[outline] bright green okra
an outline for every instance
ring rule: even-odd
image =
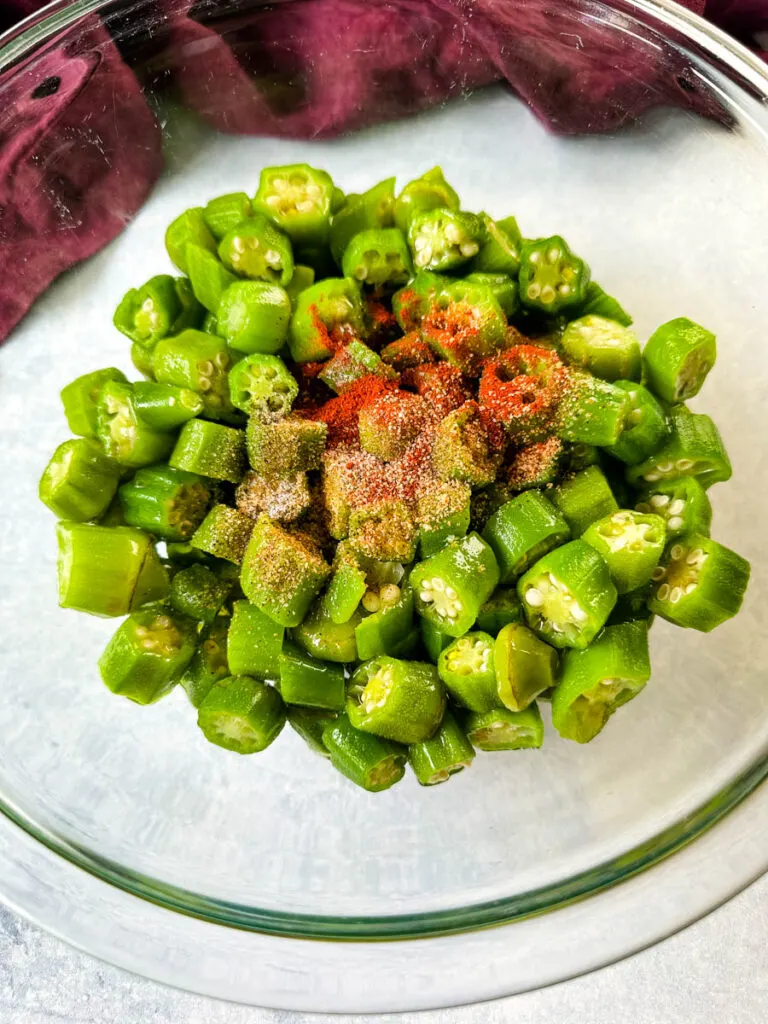
[[[649,387],[661,398],[670,403],[684,402],[698,394],[716,359],[716,342],[715,335],[687,318],[678,318],[664,324],[656,330],[647,343],[643,352],[643,364]]]
[[[180,679],[195,653],[197,630],[193,621],[160,608],[135,612],[122,623],[109,642],[99,661],[99,668],[103,682],[113,692],[142,705],[154,703],[170,692]]]
[[[703,487],[707,488],[716,482],[729,480],[732,474],[731,464],[719,431],[708,415],[691,413],[684,404],[673,407],[670,412],[670,424],[671,432],[666,442],[656,452],[640,463],[627,468],[626,476],[629,483],[637,487],[672,481],[691,476],[696,477]]]
[[[625,510],[619,510],[590,524],[582,535],[582,539],[596,549],[606,562],[618,594],[625,594],[637,589],[647,583],[663,552],[666,539],[666,531],[663,519],[657,515]]]
[[[197,724],[209,742],[238,754],[245,755],[263,751],[275,740],[284,727],[286,719],[285,707],[279,693],[274,687],[246,676],[236,676],[221,680],[210,691],[199,707]]]
[[[532,489],[523,493],[503,505],[490,517],[483,531],[483,537],[493,550],[499,565],[501,583],[509,583],[520,575],[534,562],[548,551],[570,539],[571,531],[567,521],[544,495]]]
[[[233,603],[227,643],[227,657],[231,674],[237,676],[245,675],[262,680],[280,680],[280,660],[284,639],[285,629],[276,623],[253,604],[243,599]]]
[[[126,524],[147,531],[166,540],[181,541],[189,539],[204,517],[211,500],[211,491],[207,483],[201,476],[165,465],[159,465],[138,470],[132,479],[120,487],[119,493]]]
[[[192,565],[176,573],[171,582],[169,597],[169,604],[177,613],[210,628],[224,606],[233,588],[232,581],[222,577],[204,565]]]
[[[96,437],[98,430],[98,400],[104,386],[110,382],[128,383],[127,379],[120,369],[110,367],[80,376],[64,387],[61,392],[61,400],[69,428],[73,433],[85,437]]]
[[[450,696],[461,705],[473,711],[484,712],[500,705],[494,662],[494,638],[486,633],[472,631],[452,641],[439,655],[437,662],[439,676]]]
[[[548,492],[549,499],[569,526],[574,539],[580,537],[590,524],[618,510],[619,506],[604,472],[597,465],[588,467],[557,485]]]
[[[405,744],[421,742],[434,734],[443,718],[446,702],[445,693],[435,666],[425,663],[401,660],[387,656],[381,656],[363,663],[353,674],[346,701],[346,712],[354,728]]]
[[[493,661],[496,681],[497,701],[513,712],[523,711],[540,695],[554,686],[558,667],[558,658],[555,650],[522,624],[514,623],[503,627],[496,638],[493,651]]]
[[[105,454],[101,446],[91,438],[80,437],[63,442],[55,451],[41,477],[38,492],[40,500],[61,519],[82,522],[100,518],[108,508],[116,492],[122,470],[121,466]]]
[[[498,564],[491,548],[477,533],[470,533],[465,537],[450,543],[436,554],[416,565],[409,578],[415,594],[417,613],[429,619],[442,631],[454,637],[461,636],[471,628],[483,603],[489,598],[500,580]]]
[[[651,484],[637,495],[636,511],[645,514],[652,513],[661,517],[664,521],[668,539],[691,533],[709,535],[712,519],[712,506],[706,491],[695,477],[685,477],[670,483]]]
[[[180,681],[192,706],[198,708],[213,687],[230,674],[227,662],[227,634],[229,622],[229,615],[219,615],[210,628],[203,631],[200,635],[195,653],[181,677]]]
[[[246,464],[246,444],[244,431],[220,424],[194,418],[186,423],[182,429],[168,461],[172,467],[216,479],[238,484],[244,475]]]
[[[466,718],[464,724],[467,737],[475,748],[488,752],[503,750],[533,749],[542,747],[544,736],[544,728],[541,715],[536,704],[532,704],[521,712],[513,712],[506,708],[495,708],[483,713],[472,712]]]
[[[280,689],[284,701],[290,705],[297,705],[329,711],[340,711],[344,709],[346,697],[344,669],[339,665],[328,663],[313,657],[294,644],[286,643],[279,657]]]
[[[338,771],[357,785],[369,792],[379,792],[390,788],[403,778],[407,757],[407,749],[399,744],[356,728],[352,724],[347,716],[343,714],[326,726],[322,733],[322,742],[329,755],[331,763]]]
[[[475,753],[463,730],[451,713],[447,711],[442,722],[434,736],[410,746],[408,752],[409,762],[420,785],[429,786],[445,782],[453,775],[472,765]]]

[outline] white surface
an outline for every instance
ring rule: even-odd
[[[344,1018],[346,1022],[396,1022],[404,1024],[615,1024],[764,1024],[768,1013],[768,875],[708,917],[666,941],[620,963],[564,984],[490,1003],[428,1013]],[[340,1018],[241,1007],[190,995],[139,979],[79,953],[0,907],[0,1024],[306,1024],[318,1024]]]

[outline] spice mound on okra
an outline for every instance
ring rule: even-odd
[[[40,479],[39,496],[57,517],[59,604],[104,618],[125,616],[97,663],[105,686],[138,704],[155,703],[181,683],[205,738],[225,751],[251,755],[272,745],[286,724],[349,781],[371,793],[389,789],[411,768],[419,785],[438,785],[472,764],[477,752],[539,748],[545,740],[541,702],[550,701],[553,730],[566,740],[590,742],[651,679],[648,633],[655,617],[707,633],[740,611],[751,570],[744,558],[713,538],[709,487],[732,476],[728,453],[711,417],[688,406],[715,367],[716,336],[684,316],[662,324],[642,346],[622,305],[591,279],[590,266],[561,236],[523,237],[515,217],[466,210],[438,166],[397,187],[394,178],[346,195],[326,171],[297,164],[263,169],[255,194],[224,194],[179,214],[165,234],[169,266],[126,293],[113,316],[140,380],[110,366],[67,383],[60,395],[72,437],[57,448]]]

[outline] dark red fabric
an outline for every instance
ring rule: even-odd
[[[617,12],[610,26],[575,9],[565,0],[323,0],[297,0],[249,9],[237,17],[225,15],[216,0],[166,0],[152,7],[154,49],[148,61],[142,9],[132,8],[142,27],[136,30],[129,16],[109,21],[123,55],[94,16],[75,38],[60,37],[24,66],[0,79],[0,342],[56,275],[98,250],[115,236],[140,207],[161,170],[161,135],[135,78],[123,59],[142,58],[141,74],[156,85],[171,81],[185,103],[221,131],[303,138],[328,137],[375,122],[408,115],[495,80],[506,80],[554,132],[569,133],[612,131],[654,105],[674,105],[725,121],[725,113],[675,51],[641,39],[631,23]],[[768,30],[768,0],[686,0],[690,8],[709,17],[749,44],[755,31]],[[38,0],[0,0],[0,29],[40,7]]]
[[[0,331],[2,340],[42,291],[64,270],[99,250],[125,227],[141,206],[162,169],[161,136],[137,82],[96,18],[80,33],[77,46],[56,40],[22,67],[0,78]]]

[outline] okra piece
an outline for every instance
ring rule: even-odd
[[[266,420],[258,416],[251,416],[246,429],[246,440],[248,456],[251,466],[256,472],[277,477],[291,477],[298,473],[319,470],[327,436],[327,426],[323,422],[307,420],[298,416],[288,416],[276,421]]]
[[[655,485],[660,482],[668,482],[690,476],[696,477],[703,487],[707,488],[716,482],[730,480],[732,469],[728,455],[717,428],[708,415],[691,413],[684,404],[673,407],[670,413],[670,436],[660,449],[644,461],[627,469],[626,478],[632,486]]]
[[[661,517],[664,521],[668,540],[690,533],[709,535],[712,519],[712,506],[705,490],[695,477],[685,477],[673,482],[650,485],[639,494],[635,507],[638,512],[645,514],[652,513]]]
[[[499,581],[498,564],[491,548],[477,533],[470,533],[465,537],[446,545],[442,550],[416,565],[409,578],[415,594],[417,613],[427,618],[443,632],[455,637],[463,636],[473,625],[481,606],[489,598]]]
[[[186,254],[187,245],[191,243],[198,245],[214,253],[216,252],[216,242],[205,223],[204,210],[199,206],[185,211],[170,224],[165,235],[165,246],[171,260],[183,273],[187,273],[188,269]]]
[[[286,719],[285,707],[279,693],[274,687],[246,676],[237,676],[224,679],[212,688],[200,706],[198,713],[198,725],[207,741],[235,753],[245,755],[263,751],[275,740],[284,727]]]
[[[198,324],[203,312],[199,303],[186,279],[174,278],[169,275],[156,275],[138,289],[130,289],[119,303],[113,318],[113,325],[136,344],[150,352],[161,338]]]
[[[237,192],[216,197],[208,202],[204,208],[203,215],[205,223],[212,236],[219,242],[229,232],[252,215],[252,206],[249,197],[243,192]]]
[[[350,663],[358,660],[356,640],[356,629],[362,620],[362,611],[356,610],[345,623],[338,624],[331,619],[325,601],[321,598],[312,607],[301,623],[293,631],[293,639],[308,653],[321,660],[342,664]]]
[[[378,354],[361,342],[356,340],[350,342],[340,349],[326,362],[318,375],[319,379],[338,394],[343,393],[356,381],[370,374],[394,381],[398,379],[396,371],[384,363]]]
[[[641,621],[633,621],[606,627],[600,637],[586,649],[567,651],[563,658],[562,675],[552,697],[552,721],[560,736],[581,743],[589,742],[602,730],[611,715],[619,708],[637,695],[650,678],[650,664],[648,651],[647,624]]]
[[[227,662],[227,635],[229,616],[219,615],[214,621],[213,625],[199,636],[196,652],[179,680],[192,706],[198,708],[213,687],[230,674]]]
[[[176,573],[171,581],[169,603],[176,612],[206,626],[211,626],[226,602],[232,590],[232,582],[219,576],[208,567],[201,565],[193,565]]]
[[[567,522],[547,498],[538,491],[530,490],[524,492],[503,505],[490,517],[481,535],[492,549],[499,565],[501,583],[509,583],[523,573],[528,567],[553,548],[571,539],[571,531]]]
[[[195,298],[210,313],[216,315],[224,292],[238,278],[225,267],[216,255],[201,246],[189,244],[186,251],[189,278]]]
[[[422,643],[430,659],[433,663],[437,664],[441,652],[453,642],[453,637],[443,632],[427,618],[419,617],[419,629]]]
[[[169,587],[167,574],[147,534],[129,527],[107,527],[59,521],[57,525],[59,606],[105,617],[125,615],[147,603],[165,599]]]
[[[253,417],[265,420],[275,420],[287,415],[299,391],[298,384],[281,359],[277,356],[259,353],[254,353],[237,362],[229,374],[230,399],[233,405]]]
[[[286,523],[295,521],[311,508],[312,498],[306,473],[298,473],[291,477],[264,476],[248,471],[234,494],[238,510],[255,519],[263,512],[276,521]]]
[[[376,228],[362,231],[355,235],[346,247],[342,261],[342,269],[344,276],[374,287],[396,288],[405,283],[412,274],[411,257],[404,233],[397,228]]]
[[[582,539],[596,550],[606,562],[618,594],[625,594],[640,587],[651,579],[651,574],[658,563],[664,549],[666,534],[664,522],[659,516],[652,514],[642,514],[636,511],[620,510],[592,523],[582,534]]]
[[[750,574],[750,563],[728,548],[700,534],[686,534],[670,542],[652,575],[653,585],[649,606],[650,610],[677,625],[708,632],[736,614],[742,605]]]
[[[230,672],[236,676],[245,675],[262,680],[278,680],[282,677],[280,659],[283,646],[285,629],[276,623],[255,606],[244,600],[240,600],[233,603],[227,643],[227,656]],[[288,700],[287,695],[283,694],[284,699]]]
[[[293,306],[300,294],[315,283],[315,272],[312,267],[299,264],[295,264],[293,276],[285,289]]]
[[[485,225],[477,215],[458,210],[440,208],[416,213],[409,222],[408,241],[413,257],[414,266],[419,270],[444,271],[458,268],[477,255],[486,236]]]
[[[495,359],[486,362],[478,391],[478,399],[482,407],[504,426],[507,432],[518,444],[527,445],[541,441],[549,443],[552,439],[552,421],[561,399],[567,371],[556,353],[537,345],[514,345]]]
[[[298,296],[290,323],[288,342],[293,360],[298,363],[329,359],[337,345],[336,336],[351,340],[360,337],[364,330],[363,308],[357,283],[352,278],[327,278],[307,288]]]
[[[456,281],[448,280],[425,311],[419,326],[422,338],[437,355],[469,376],[480,376],[483,360],[491,356],[504,344],[507,327],[506,318],[492,290],[484,285],[464,280]]]
[[[205,480],[199,475],[164,465],[159,465],[138,470],[132,479],[118,489],[126,523],[167,540],[182,541],[190,538],[203,519],[211,501],[211,491]]]
[[[522,246],[519,276],[521,302],[528,308],[550,314],[555,314],[584,302],[590,275],[589,266],[572,252],[561,236],[525,241]]]
[[[532,566],[518,581],[518,591],[528,624],[543,640],[557,648],[571,647],[584,648],[593,640],[605,623],[617,599],[617,594],[606,563],[602,556],[589,545],[580,540],[574,540],[551,551]]]
[[[406,285],[395,293],[392,298],[392,310],[399,325],[406,333],[420,328],[423,318],[434,306],[438,297],[453,281],[449,277],[420,270]]]
[[[57,448],[46,467],[40,479],[38,492],[40,500],[59,518],[77,522],[83,522],[101,517],[109,506],[116,492],[122,469],[120,465],[106,455],[100,445],[90,438],[80,437],[63,442]]]
[[[568,463],[568,451],[566,443],[555,437],[528,445],[517,449],[507,463],[505,472],[506,482],[505,486],[512,492],[545,488],[561,479]]]
[[[495,221],[486,214],[481,212],[480,217],[485,229],[485,239],[482,243],[478,252],[469,265],[471,273],[501,274],[516,278],[520,268],[521,247],[519,232],[514,231],[517,226],[513,217],[503,223]],[[511,227],[514,222],[514,230],[507,230],[504,227]]]
[[[438,654],[437,663],[439,677],[451,697],[461,705],[473,711],[484,712],[498,706],[500,701],[497,689],[496,673],[494,663],[494,638],[488,634],[480,631],[472,631],[453,641]]]
[[[616,322],[625,327],[629,327],[633,322],[633,318],[627,313],[616,299],[605,292],[603,288],[595,281],[590,281],[587,287],[583,302],[576,308],[570,311],[578,316],[596,315]]]
[[[111,367],[80,376],[64,387],[61,392],[61,399],[69,429],[75,434],[85,437],[96,437],[98,426],[98,400],[104,385],[110,382],[127,383],[127,377],[118,369]]]
[[[514,623],[502,628],[495,641],[493,655],[498,700],[511,711],[523,711],[541,694],[554,686],[558,665],[558,658],[554,649],[539,638],[525,625]]]
[[[357,610],[368,589],[365,572],[353,560],[344,560],[335,565],[332,576],[323,598],[324,611],[335,625],[342,625],[348,622]]]
[[[590,524],[617,511],[619,507],[604,472],[597,466],[590,466],[554,487],[548,492],[550,500],[570,528],[573,537],[578,539]]]
[[[509,318],[515,314],[519,306],[518,283],[506,274],[502,273],[472,272],[463,279],[468,283],[485,287],[493,294],[505,316]]]
[[[715,335],[687,318],[676,318],[662,325],[650,337],[643,352],[643,364],[648,385],[661,398],[670,403],[676,403],[686,401],[698,394],[716,359],[716,342]]]
[[[217,330],[235,351],[249,353],[276,353],[283,347],[288,337],[288,331],[291,315],[291,300],[286,290],[278,284],[261,281],[237,281],[228,286],[221,296],[217,311]]]
[[[334,260],[340,266],[346,249],[354,236],[364,230],[388,227],[393,225],[394,190],[395,178],[389,178],[377,184],[359,196],[347,195],[345,204],[333,215],[329,235],[330,249]]]
[[[403,232],[407,232],[413,217],[417,214],[436,209],[458,210],[460,205],[459,196],[445,179],[441,168],[438,165],[405,185],[395,201],[393,211],[395,224]]]
[[[137,468],[163,460],[173,448],[173,434],[158,431],[146,425],[139,419],[134,406],[132,385],[111,380],[102,387],[97,406],[98,438],[107,456],[122,466]]]
[[[322,742],[328,752],[332,764],[340,773],[368,792],[379,792],[390,788],[404,777],[407,751],[403,746],[355,728],[346,715],[339,715],[337,719],[329,723],[322,732]]]
[[[613,610],[607,621],[606,625],[610,626],[628,622],[641,621],[646,622],[649,629],[652,624],[654,617],[647,604],[650,598],[652,589],[652,580],[640,587],[619,596]]]
[[[192,390],[149,381],[133,383],[133,407],[138,418],[148,426],[160,431],[170,431],[179,427],[189,420],[201,414],[204,408],[204,403],[200,395]]]
[[[450,776],[471,766],[475,754],[474,749],[456,719],[447,711],[440,726],[433,737],[410,746],[408,753],[409,762],[420,785],[430,786],[448,781]]]
[[[245,431],[207,421],[194,419],[186,423],[182,428],[175,446],[168,460],[172,467],[215,479],[239,483],[245,471],[246,461]]]
[[[109,642],[98,663],[102,680],[111,691],[142,705],[154,703],[169,693],[178,682],[194,655],[197,636],[196,626],[192,620],[167,612],[161,608],[135,612],[121,624]]]
[[[371,589],[367,589],[362,599],[363,608],[370,613],[359,622],[355,629],[355,636],[358,659],[366,660],[383,655],[396,655],[399,646],[412,629],[414,616],[414,598],[412,589],[407,582],[400,587],[395,584],[385,584],[377,592]]]
[[[299,626],[313,600],[332,571],[321,555],[299,536],[289,533],[262,514],[255,524],[243,561],[241,583],[245,596],[278,624],[289,627]]]
[[[411,513],[406,503],[399,500],[381,500],[352,510],[349,519],[349,540],[352,547],[358,555],[381,561],[411,562],[415,556],[417,537],[415,524]]]
[[[568,441],[606,447],[617,444],[626,425],[631,406],[627,392],[613,384],[572,368],[563,388],[562,398],[558,407],[556,429],[559,437]]]
[[[514,587],[498,587],[491,596],[481,607],[476,622],[477,629],[495,637],[506,624],[522,622],[523,613],[521,604]]]
[[[425,490],[423,494],[417,495],[415,516],[418,529],[419,552],[422,559],[427,558],[441,550],[448,543],[466,535],[470,527],[471,499],[471,487],[462,481],[446,481]]]
[[[430,413],[428,403],[420,396],[404,391],[392,391],[361,408],[358,418],[360,443],[365,450],[387,462],[401,458],[423,430],[429,419]]]
[[[324,729],[339,718],[336,712],[287,704],[286,709],[288,723],[291,727],[303,740],[309,749],[323,757],[329,759],[330,755],[323,741],[322,736]]]
[[[381,656],[363,663],[352,676],[346,702],[346,712],[350,722],[355,728],[404,744],[421,742],[434,734],[443,718],[446,702],[445,692],[435,667],[430,664]]]
[[[643,461],[659,449],[668,437],[670,432],[666,415],[661,405],[645,387],[633,381],[617,380],[615,386],[626,392],[629,402],[625,425],[616,443],[606,447],[607,453],[623,462],[632,465]]]
[[[131,361],[136,370],[148,381],[154,381],[154,371],[152,357],[152,351],[143,347],[137,343],[132,343],[130,351],[130,355]]]
[[[322,246],[327,242],[330,229],[331,214],[335,205],[335,189],[330,175],[305,163],[264,168],[261,172],[258,190],[253,201],[253,208],[265,215],[283,232],[288,236],[294,245],[311,246]]]
[[[254,280],[262,280],[283,286],[289,282],[292,276],[294,263],[291,243],[285,234],[276,228],[272,221],[258,211],[248,219],[241,222],[224,236],[218,246],[218,255],[223,264],[237,275]]]
[[[192,547],[237,565],[242,563],[253,529],[253,520],[238,510],[223,504],[215,504],[189,539]]]
[[[639,341],[632,331],[617,322],[591,314],[570,322],[563,333],[560,343],[563,352],[568,362],[590,372],[595,376],[611,382],[618,380],[639,381],[641,374],[641,353]]]
[[[191,390],[201,395],[204,407],[204,415],[217,420],[231,411],[227,375],[232,362],[223,339],[195,330],[187,330],[178,335],[161,340],[154,349],[153,362],[156,380],[161,383]]]
[[[437,428],[431,454],[432,465],[438,477],[443,481],[454,480],[462,481],[474,486],[481,486],[492,483],[495,479],[500,459],[498,453],[493,450],[485,423],[482,418],[479,406],[473,401],[469,401],[443,418]]]
[[[504,708],[495,708],[483,713],[469,713],[464,724],[467,737],[475,748],[488,752],[507,750],[541,748],[544,737],[544,728],[540,713],[536,704],[532,704],[521,712],[514,712]]]
[[[340,665],[331,664],[315,659],[295,645],[287,643],[279,656],[280,692],[285,703],[333,711],[340,711],[344,709],[346,696],[344,670]]]

